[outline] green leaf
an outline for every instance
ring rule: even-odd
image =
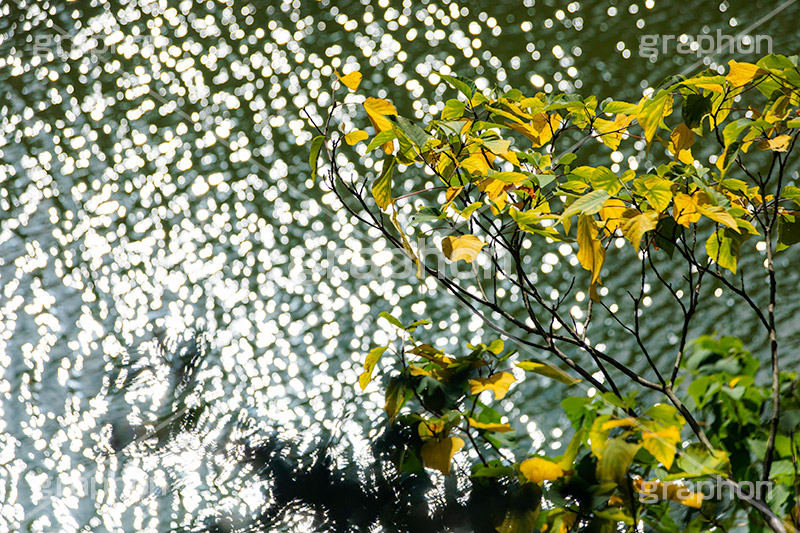
[[[672,257],[677,240],[682,231],[682,227],[677,224],[673,217],[664,217],[659,220],[656,227],[654,237],[655,245],[660,249],[667,253],[670,258]]]
[[[397,116],[395,121],[400,130],[407,135],[409,139],[421,149],[432,136],[411,121],[403,117]]]
[[[726,147],[730,145],[739,138],[739,137],[744,130],[753,123],[753,120],[746,118],[742,118],[728,124],[723,130],[723,142]]]
[[[705,403],[706,399],[705,397],[710,385],[713,383],[713,378],[709,376],[701,376],[691,382],[688,388],[688,392],[695,401],[698,408],[702,408]]]
[[[684,100],[682,108],[682,117],[685,124],[691,129],[697,128],[701,125],[703,117],[712,111],[712,101],[710,96],[705,96],[697,94],[690,94]]]
[[[568,152],[560,157],[557,162],[557,165],[569,165],[577,158],[577,154],[570,152]]]
[[[796,205],[800,206],[800,187],[792,186],[787,186],[783,188],[781,193],[781,197],[789,198],[793,200]]]
[[[325,138],[322,134],[313,139],[311,145],[309,155],[309,161],[312,175],[312,179],[315,180],[317,172],[318,166],[318,160],[320,152],[325,140]]]
[[[639,106],[631,103],[619,101],[611,101],[604,106],[603,111],[604,113],[615,114],[619,114],[630,115],[634,114],[638,112]]]
[[[430,222],[435,220],[439,220],[445,217],[445,215],[439,207],[431,206],[426,206],[419,209],[418,212],[410,217],[411,224],[415,225],[426,222]]]
[[[372,187],[372,194],[378,206],[384,211],[392,202],[391,190],[393,169],[396,161],[395,157],[389,156],[384,161],[382,172],[380,176],[374,183]]]
[[[488,466],[478,463],[473,466],[471,476],[473,478],[487,478],[510,477],[514,476],[515,472],[513,468],[508,466]]]
[[[721,228],[707,238],[706,245],[706,251],[710,259],[714,261],[721,267],[729,270],[733,273],[736,273],[741,244],[749,237],[749,234],[740,234],[728,228]]]
[[[474,82],[465,78],[440,74],[439,76],[447,82],[454,88],[460,92],[470,100],[472,97],[476,86]]]
[[[588,398],[582,397],[568,397],[561,400],[561,405],[565,412],[573,427],[578,428],[580,425],[581,420],[586,413],[588,404],[592,401]]]
[[[385,319],[391,324],[395,326],[400,329],[405,329],[401,322],[396,318],[387,312],[383,312],[379,313],[379,317],[381,317]]]
[[[561,222],[565,219],[575,214],[582,213],[589,215],[598,213],[607,199],[611,196],[608,191],[602,190],[595,190],[579,198],[568,207],[559,218],[558,221]]]
[[[796,215],[783,214],[778,217],[778,241],[776,251],[780,252],[792,245],[800,242],[800,218]]]

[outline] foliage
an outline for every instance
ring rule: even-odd
[[[312,167],[316,175],[318,153],[325,153],[327,183],[359,223],[377,230],[415,262],[420,279],[426,272],[522,352],[507,349],[503,340],[461,348],[458,354],[443,353],[435,340],[418,333],[425,321],[404,325],[398,317],[382,315],[399,333],[398,345],[377,347],[368,355],[359,386],[366,388],[377,370],[384,377],[387,418],[419,436],[397,455],[396,466],[406,473],[422,473],[425,467],[449,475],[453,464],[469,467],[474,488],[514,481],[527,499],[508,499],[493,524],[497,531],[635,531],[644,523],[656,531],[732,530],[746,523],[750,531],[791,531],[798,526],[798,428],[800,405],[796,374],[780,371],[780,343],[775,318],[776,295],[775,256],[800,241],[800,190],[791,178],[791,157],[800,131],[800,73],[796,58],[770,54],[754,64],[731,61],[726,76],[713,71],[669,78],[636,103],[565,94],[529,94],[522,89],[482,90],[471,79],[441,75],[458,94],[422,125],[403,117],[387,99],[356,96],[361,78],[352,73],[339,79],[349,89],[343,101],[334,100],[312,143]],[[562,405],[574,431],[562,456],[529,455],[519,446],[512,422],[492,406],[532,374],[552,379],[555,386],[565,387]],[[759,362],[736,337],[688,339],[695,318],[711,281],[731,292],[760,321],[769,347],[768,371],[759,375]],[[585,274],[574,277],[590,294],[581,313],[564,312],[565,294],[552,299],[541,291],[526,262],[526,249],[570,245]],[[666,289],[681,312],[681,335],[669,366],[649,352],[640,324],[648,312],[645,293],[649,283]],[[641,262],[641,278],[625,283],[634,306],[630,317],[605,304],[603,278],[613,274],[615,265],[607,261],[609,245],[623,237],[629,246],[621,260]],[[666,157],[662,164],[624,172],[578,159],[592,139],[615,151],[632,140],[654,157]],[[587,331],[605,323],[634,339],[651,375],[635,372],[588,340]],[[439,243],[445,261],[490,265],[494,283],[485,288],[478,275],[466,282],[448,274],[440,261],[434,265],[417,243],[430,236]],[[344,179],[337,158],[343,139],[363,157],[384,156],[375,178]],[[373,131],[336,132],[328,126],[361,102]],[[765,270],[744,273],[738,265],[746,243],[759,242]],[[768,279],[770,302],[753,302],[746,285]],[[697,481],[713,481],[733,498],[688,489]],[[511,316],[502,299],[511,297],[523,301],[527,317]],[[743,490],[751,483],[774,481],[767,497]],[[703,167],[696,154],[715,154],[713,167]],[[422,188],[400,191],[399,184],[411,182]],[[677,282],[670,274],[675,267],[683,274]],[[570,392],[580,385],[585,395]]]

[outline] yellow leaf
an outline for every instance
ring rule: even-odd
[[[359,142],[368,138],[368,134],[362,130],[356,130],[345,135],[345,141],[348,145],[352,146]]]
[[[555,131],[557,131],[562,119],[560,115],[556,114],[549,115],[545,113],[540,113],[533,116],[531,122],[527,124],[520,124],[513,122],[507,122],[506,125],[522,134],[526,137],[531,140],[534,148],[542,146],[551,140]]]
[[[448,236],[443,239],[442,244],[442,250],[447,259],[454,261],[463,260],[471,264],[485,244],[477,237],[473,235],[464,235],[459,237]]]
[[[513,431],[509,424],[493,423],[485,423],[479,422],[470,417],[468,419],[469,425],[478,429],[483,429],[488,431],[497,432],[501,432],[501,433]]]
[[[637,425],[636,419],[629,417],[622,419],[609,420],[603,423],[600,430],[606,431],[613,428],[622,427],[632,427]]]
[[[627,208],[626,204],[621,200],[613,198],[609,198],[604,204],[599,213],[601,218],[605,223],[605,228],[607,232],[612,233],[618,228],[620,227],[622,220],[622,215]]]
[[[460,162],[460,166],[472,174],[479,175],[485,175],[488,173],[490,166],[486,156],[482,153],[478,152],[466,158]]]
[[[464,444],[463,440],[457,437],[453,437],[437,438],[435,437],[428,440],[422,445],[421,452],[421,456],[424,466],[430,468],[440,471],[445,475],[449,475],[451,462],[456,452],[463,448]]]
[[[375,135],[383,131],[392,129],[393,123],[385,116],[392,115],[397,115],[396,108],[387,100],[369,97],[364,101],[363,105],[369,119],[375,130]],[[392,142],[388,142],[383,145],[384,150],[388,155],[392,150]]]
[[[515,382],[515,377],[510,373],[506,372],[502,372],[493,375],[487,378],[478,378],[469,380],[470,394],[478,394],[486,390],[492,390],[497,401],[504,398],[511,384]]]
[[[479,190],[485,193],[493,203],[492,208],[493,212],[495,212],[495,205],[498,212],[502,210],[506,203],[507,196],[506,189],[512,187],[512,186],[504,182],[492,178],[488,178],[479,184]]]
[[[519,465],[520,471],[529,481],[536,483],[540,483],[544,481],[554,481],[564,475],[564,470],[557,464],[551,461],[541,457],[535,457],[524,461]]]
[[[756,78],[768,74],[767,71],[753,64],[741,62],[736,62],[735,60],[729,61],[729,72],[725,79],[735,87],[740,87],[754,80]]]
[[[362,390],[362,392],[371,380],[371,375],[378,361],[385,351],[386,351],[387,347],[377,347],[370,351],[366,358],[364,366],[365,369],[359,378],[359,384]]]
[[[674,156],[674,160],[679,160],[687,164],[691,164],[693,160],[689,148],[695,143],[695,133],[684,124],[680,124],[673,131],[670,136],[669,150]]]
[[[784,152],[788,151],[789,145],[791,141],[791,136],[784,134],[768,140],[762,142],[759,146],[762,150],[771,150],[777,152]]]
[[[624,220],[622,227],[622,234],[632,243],[637,251],[641,243],[642,236],[647,232],[655,229],[659,214],[657,211],[650,211],[642,213],[635,209],[627,209],[622,216]]]
[[[343,76],[340,76],[337,71],[337,76],[341,82],[343,84],[351,90],[354,91],[357,89],[362,79],[362,75],[359,71],[355,71]]]
[[[568,511],[564,513],[561,517],[556,520],[560,520],[560,525],[558,528],[558,533],[569,533],[573,531],[574,525],[578,517],[577,513]],[[556,524],[557,526],[557,522],[554,522],[554,528]]]
[[[444,213],[451,204],[464,188],[463,186],[459,187],[449,187],[446,192],[446,197],[445,204],[441,207],[441,211]]]
[[[410,374],[413,376],[425,376],[432,377],[432,373],[413,364],[409,365]]]
[[[677,444],[681,442],[680,428],[674,426],[670,426],[656,431],[644,430],[642,433],[642,446],[669,470],[673,463],[675,456]]]
[[[600,140],[613,150],[617,150],[624,134],[627,128],[633,120],[633,118],[623,114],[618,114],[613,121],[596,118],[594,126],[600,135]]]
[[[697,509],[701,507],[703,499],[703,495],[701,492],[695,493],[691,491],[680,482],[676,481],[664,483],[658,480],[644,481],[641,477],[637,476],[633,478],[633,485],[634,489],[641,494],[640,501],[647,503],[668,500],[674,501],[683,505]]]
[[[594,220],[591,216],[581,214],[578,219],[577,240],[579,247],[577,257],[582,267],[591,273],[591,283],[594,284],[598,281],[605,258],[605,249],[600,241],[597,237],[598,230]]]
[[[700,218],[701,214],[697,207],[701,196],[705,199],[705,193],[698,191],[691,195],[692,196],[682,193],[678,193],[675,197],[673,203],[673,217],[678,224],[688,227],[690,223],[697,222]]]

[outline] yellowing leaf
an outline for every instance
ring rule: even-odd
[[[600,140],[613,150],[617,150],[624,134],[627,128],[634,119],[623,114],[617,114],[614,121],[595,118],[594,126],[600,135]]]
[[[749,233],[740,234],[726,228],[720,228],[716,232],[711,234],[706,242],[706,251],[709,257],[721,267],[728,269],[733,273],[736,273],[741,244],[749,237]]]
[[[769,140],[763,141],[763,147],[761,143],[759,146],[762,150],[771,150],[777,152],[784,152],[788,151],[789,145],[792,139],[790,135],[783,134]]]
[[[507,424],[495,423],[485,423],[479,422],[470,417],[468,419],[469,425],[478,429],[483,429],[488,431],[497,432],[501,432],[501,433],[513,431],[511,427]]]
[[[540,457],[535,457],[524,461],[519,465],[520,471],[529,481],[536,483],[540,483],[544,481],[554,481],[564,475],[564,470],[557,464],[547,459]]]
[[[616,229],[620,227],[622,220],[622,215],[627,208],[626,204],[622,200],[611,198],[606,200],[599,212],[601,218],[605,223],[605,228],[609,233],[613,233]]]
[[[568,385],[572,385],[581,381],[581,380],[570,376],[565,372],[557,367],[543,363],[532,361],[523,361],[515,363],[517,367],[523,370],[533,372],[559,381]]]
[[[312,140],[311,146],[309,154],[309,161],[312,173],[312,179],[315,180],[317,172],[318,166],[319,155],[322,148],[324,146],[325,138],[323,135],[319,135]]]
[[[442,250],[447,259],[454,261],[463,260],[470,264],[475,259],[482,248],[485,244],[477,237],[473,235],[465,235],[458,237],[448,236],[443,239],[442,244]]]
[[[579,247],[577,257],[582,267],[591,273],[591,283],[594,284],[598,281],[605,258],[605,250],[601,241],[597,238],[598,230],[595,221],[591,216],[581,214],[578,219],[577,240]]]
[[[644,130],[646,140],[648,144],[651,142],[663,118],[672,112],[672,96],[670,92],[661,90],[653,99],[647,99],[642,102],[640,111],[636,115],[637,120]]]
[[[394,156],[383,162],[383,168],[380,176],[373,184],[371,191],[376,202],[380,209],[385,210],[392,202],[391,190],[393,170],[396,161]]]
[[[702,506],[703,496],[701,492],[696,493],[691,491],[680,482],[676,481],[664,483],[658,480],[644,481],[641,477],[637,476],[633,480],[633,486],[636,491],[640,493],[640,501],[647,503],[668,500],[673,501],[692,508],[698,509]]]
[[[598,461],[596,469],[597,479],[601,482],[605,482],[622,484],[626,478],[628,470],[633,459],[641,446],[637,444],[627,442],[622,438],[613,438],[603,448]]]
[[[351,90],[354,91],[357,89],[362,79],[362,75],[359,71],[355,71],[343,76],[340,76],[337,71],[337,76],[341,82],[343,84]]]
[[[348,145],[352,146],[359,142],[368,138],[368,134],[362,130],[356,130],[345,135],[345,141]]]
[[[686,164],[691,164],[694,160],[689,149],[695,142],[695,136],[694,132],[682,123],[674,129],[670,136],[670,141],[668,146],[670,151],[674,156],[675,161],[679,160]]]
[[[664,179],[656,176],[647,176],[639,182],[640,192],[647,200],[652,207],[656,209],[659,213],[664,211],[668,208],[673,196],[672,189],[675,184],[669,180]]]
[[[362,390],[362,392],[371,380],[371,376],[374,368],[382,355],[386,351],[387,347],[378,347],[371,350],[367,356],[364,365],[365,369],[359,378],[359,384]]]
[[[640,246],[642,237],[647,231],[655,230],[659,214],[657,211],[650,211],[642,213],[635,209],[628,209],[623,214],[622,233],[638,251]]]
[[[491,175],[491,178],[507,183],[516,184],[520,183],[525,180],[529,179],[528,175],[518,172],[496,172]]]
[[[369,119],[375,130],[376,134],[393,128],[393,123],[385,116],[392,115],[397,115],[396,108],[387,100],[369,97],[364,101],[363,105]],[[383,144],[384,151],[388,154],[392,152],[392,141]]]
[[[457,437],[453,437],[437,438],[435,437],[428,440],[422,445],[421,452],[421,456],[424,466],[430,468],[440,471],[445,475],[449,475],[451,462],[456,452],[463,448],[464,444],[463,440]]]
[[[406,388],[404,384],[400,379],[394,378],[389,383],[385,392],[385,402],[384,409],[388,416],[390,421],[394,421],[398,414],[405,400],[406,394]]]
[[[469,380],[470,394],[478,394],[486,390],[492,390],[497,401],[504,398],[511,384],[515,382],[515,377],[510,373],[506,372],[502,372],[493,375],[487,378],[477,378]]]
[[[674,462],[677,444],[681,442],[680,428],[676,426],[669,426],[669,427],[657,429],[656,431],[644,430],[642,433],[642,446],[669,470]]]
[[[706,205],[698,205],[697,210],[703,215],[715,221],[716,222],[724,225],[739,233],[738,225],[735,220],[724,207],[720,206]]]
[[[768,74],[767,71],[753,64],[741,62],[736,62],[735,60],[729,61],[729,72],[725,79],[735,87],[740,87],[754,80],[756,78]]]

